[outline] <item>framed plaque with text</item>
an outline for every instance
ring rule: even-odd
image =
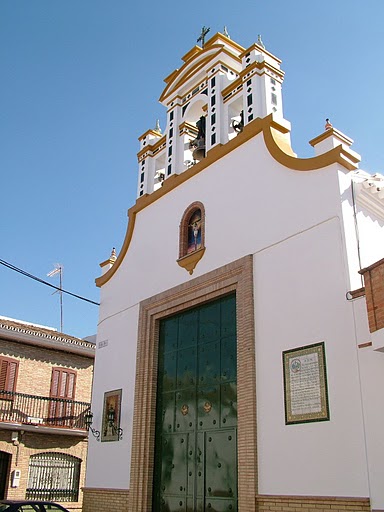
[[[330,419],[328,397],[325,354],[325,346],[323,341],[319,343],[285,351],[283,353],[284,392],[285,412],[285,424],[291,424],[319,421],[325,421]]]

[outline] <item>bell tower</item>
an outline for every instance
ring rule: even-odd
[[[257,118],[263,118],[273,113],[276,118],[283,119],[282,88],[284,73],[280,68],[281,61],[266,50],[261,38],[249,48],[245,49],[225,35],[217,33],[201,47],[196,45],[182,58],[183,64],[165,79],[166,86],[159,99],[167,110],[167,122],[164,135],[157,129],[147,131],[140,137],[138,193],[138,198],[146,194],[150,194],[162,186],[162,182],[174,174],[179,174],[202,161],[213,148],[225,144],[240,133],[245,125]]]

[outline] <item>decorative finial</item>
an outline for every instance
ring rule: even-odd
[[[197,38],[197,42],[200,42],[200,40],[202,44],[202,48],[204,48],[205,41],[205,37],[208,33],[210,30],[209,26],[208,28],[204,26],[203,25],[201,32],[201,33],[198,39]]]
[[[333,128],[333,126],[330,122],[329,118],[326,119],[325,130],[329,130],[329,129]]]
[[[158,132],[160,134],[162,133],[159,121],[159,119],[157,119],[156,124],[154,131]]]
[[[226,26],[224,26],[223,33],[223,35],[227,37],[229,39],[230,39],[230,35],[229,34]]]
[[[116,253],[115,247],[113,247],[111,253],[110,258],[108,258],[112,261],[116,261],[117,258]]]
[[[258,36],[257,44],[264,49],[265,49],[265,46],[263,42],[262,41],[260,33]]]

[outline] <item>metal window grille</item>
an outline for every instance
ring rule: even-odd
[[[28,486],[26,492],[26,499],[73,502],[78,501],[79,481],[81,460],[75,457],[65,454],[48,452],[31,456],[29,464]]]

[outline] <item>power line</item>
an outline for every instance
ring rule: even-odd
[[[52,288],[61,292],[69,295],[92,304],[99,306],[100,304],[96,302],[66,290],[62,289],[58,287],[23,270],[5,261],[0,259],[0,264],[23,275]]]

